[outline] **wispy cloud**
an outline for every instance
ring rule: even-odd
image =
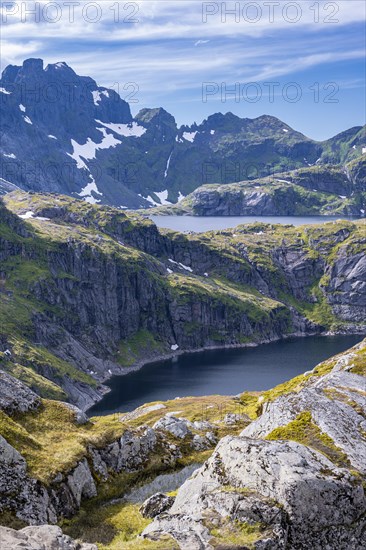
[[[201,40],[201,39],[197,41],[194,44],[194,46],[197,46],[205,44],[211,41],[209,40]]]
[[[49,2],[45,0],[26,3],[29,10],[39,5],[39,21],[24,12],[24,2],[17,0],[10,4],[1,4],[2,26],[2,69],[7,63],[21,64],[25,57],[43,57],[46,62],[67,61],[79,74],[90,75],[102,85],[109,86],[134,82],[138,84],[141,105],[171,103],[178,105],[199,101],[202,81],[224,82],[228,84],[279,79],[300,79],[310,72],[321,72],[322,78],[329,80],[341,80],[345,87],[352,88],[351,81],[357,80],[357,75],[350,73],[347,64],[362,63],[364,39],[365,3],[357,0],[337,0],[337,2],[305,0],[295,3],[282,0],[272,3],[275,7],[273,14],[269,14],[268,2],[239,2],[239,17],[225,12],[225,2],[200,2],[196,0],[142,0],[135,2],[104,0],[97,3],[98,9],[85,8],[93,3],[83,0],[74,8],[73,22],[66,2]],[[257,4],[262,9],[256,21],[254,11],[242,11],[247,4]],[[300,5],[301,12],[297,14],[287,6]],[[226,2],[226,9],[232,9],[238,2]]]

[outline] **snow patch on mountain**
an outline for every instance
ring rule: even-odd
[[[102,95],[106,96],[108,99],[109,95],[109,94],[107,90],[100,91],[96,90],[97,91],[92,91],[93,99],[95,105],[98,106],[100,103],[102,99]]]
[[[118,134],[124,137],[141,137],[146,132],[146,128],[140,125],[136,121],[129,124],[106,123],[99,120],[96,120],[97,123],[100,124]]]
[[[172,152],[171,152],[167,161],[166,168],[164,174],[164,178],[166,178],[168,173],[170,162],[172,154]]]
[[[173,264],[180,266],[183,269],[190,272],[190,273],[194,273],[193,272],[192,268],[180,262],[177,262],[170,258],[169,257],[168,261]]]
[[[27,111],[26,110],[25,106],[23,104],[19,104],[19,109],[23,112]]]
[[[57,140],[57,137],[53,135],[49,134],[51,135],[48,135],[48,138]]]
[[[90,160],[95,159],[97,151],[103,149],[108,149],[122,143],[114,137],[113,134],[108,134],[105,128],[97,128],[97,130],[101,132],[103,136],[103,140],[99,143],[95,143],[91,138],[88,138],[85,144],[80,144],[72,139],[71,142],[73,149],[73,154],[68,153],[69,156],[73,158],[76,162],[79,169],[83,168],[88,169],[83,159]]]
[[[19,215],[19,217],[25,220],[34,217],[34,212],[32,211],[28,211],[24,214]]]
[[[25,116],[23,117],[25,122],[31,125],[33,124],[31,120],[28,116]]]
[[[92,192],[101,196],[103,195],[98,189],[95,181],[91,174],[90,176],[92,181],[87,184],[81,191],[78,195],[83,198],[87,202],[91,204],[95,204],[101,202],[101,200],[100,199],[96,199],[92,194]]]
[[[164,205],[168,204],[172,204],[171,202],[167,200],[168,194],[168,190],[165,190],[161,192],[154,192],[157,197],[158,195],[161,204]]]
[[[153,205],[156,206],[160,206],[160,203],[156,202],[149,194],[147,197],[142,197]]]
[[[32,211],[28,211],[24,214],[20,214],[19,216],[20,218],[25,220],[30,219],[34,219],[44,221],[49,221],[50,219],[50,218],[38,216],[35,216],[34,212]]]
[[[199,133],[196,131],[194,132],[184,132],[183,134],[183,138],[188,141],[193,142],[197,133]]]
[[[3,156],[8,157],[6,158],[16,159],[16,155],[12,153],[8,154],[4,153]]]
[[[67,155],[75,160],[79,169],[88,170],[91,180],[81,191],[78,195],[88,202],[92,204],[100,202],[100,199],[96,199],[92,194],[93,193],[103,196],[103,193],[100,192],[94,179],[85,161],[88,160],[95,159],[97,150],[108,149],[122,143],[115,138],[113,134],[108,134],[106,128],[98,128],[96,129],[102,133],[103,137],[101,143],[96,143],[90,138],[88,138],[85,144],[80,144],[73,140],[71,142],[73,149],[73,153]]]
[[[0,93],[2,93],[6,95],[9,95],[13,92],[10,92],[3,87],[0,87]]]
[[[185,195],[184,195],[179,191],[177,202],[179,202],[185,198]]]

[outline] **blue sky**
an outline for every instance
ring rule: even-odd
[[[175,116],[179,124],[199,122],[212,113],[231,111],[240,116],[252,118],[264,114],[275,115],[296,129],[315,139],[325,139],[347,128],[365,123],[365,3],[361,0],[317,1],[312,0],[265,2],[202,2],[198,0],[121,2],[105,0],[93,3],[82,0],[74,8],[73,19],[66,2],[27,2],[29,10],[36,10],[36,14],[24,12],[24,2],[2,2],[2,70],[8,63],[21,64],[26,57],[42,57],[46,63],[65,61],[79,74],[92,76],[100,85],[117,88],[125,99],[135,88],[137,103],[130,103],[133,114],[143,107],[163,106]],[[208,82],[211,93],[203,102],[202,93],[205,89]],[[225,89],[234,89],[236,84],[236,96],[224,96]],[[225,5],[227,10],[237,9],[235,14],[224,14]],[[124,90],[128,83],[134,84]]]

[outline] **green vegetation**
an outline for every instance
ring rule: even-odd
[[[72,521],[64,521],[62,526],[64,531],[71,536],[77,539],[93,543],[97,543],[100,550],[155,550],[165,548],[170,550],[174,550],[180,548],[171,537],[165,537],[157,542],[137,538],[143,530],[152,520],[143,518],[139,511],[139,505],[124,503],[99,507],[90,502],[90,506],[85,506],[77,516]]]
[[[295,441],[313,448],[327,456],[332,462],[342,467],[350,467],[350,463],[345,453],[334,444],[333,440],[319,429],[317,425],[312,422],[312,417],[310,412],[306,411],[299,414],[297,418],[285,426],[274,429],[271,433],[265,437],[269,440],[279,440],[283,439]]]
[[[76,466],[77,462],[87,453],[87,446],[91,444],[97,447],[103,446],[121,436],[125,428],[116,416],[101,417],[96,421],[80,426],[75,423],[75,415],[67,406],[60,402],[44,400],[39,410],[18,415],[12,418],[0,411],[0,432],[10,444],[16,448],[26,459],[30,475],[47,484],[51,482],[58,472],[67,472]]]
[[[362,376],[366,376],[366,348],[363,348],[363,349],[356,351],[351,361],[352,366],[350,370],[352,373],[357,374]]]
[[[16,357],[21,357],[24,363],[36,369],[38,373],[47,377],[48,371],[49,369],[55,378],[60,380],[64,377],[87,384],[93,387],[97,386],[96,380],[88,374],[78,369],[69,363],[57,357],[46,349],[45,347],[33,345],[25,341],[18,339],[11,340],[13,351]]]
[[[44,398],[65,401],[67,400],[67,395],[59,386],[45,377],[35,372],[32,368],[26,367],[15,362],[2,359],[4,353],[0,352],[0,368],[23,382],[39,395]]]
[[[116,360],[120,364],[127,367],[137,363],[139,360],[154,356],[164,352],[164,344],[156,340],[152,333],[147,330],[141,329],[128,339],[124,340],[120,342],[118,354]]]
[[[263,525],[259,523],[244,523],[237,520],[232,521],[229,516],[227,518],[221,521],[219,526],[215,527],[210,521],[206,521],[206,526],[209,528],[212,538],[209,543],[215,548],[221,548],[224,543],[226,549],[244,547],[250,549],[255,549],[255,542],[266,535],[265,529]]]

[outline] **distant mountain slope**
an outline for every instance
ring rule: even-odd
[[[323,143],[311,140],[274,117],[264,115],[253,120],[240,118],[230,113],[216,113],[197,125],[178,127],[173,116],[162,108],[142,109],[133,120],[128,104],[113,90],[98,86],[92,78],[79,76],[64,62],[51,64],[44,68],[42,59],[27,59],[22,66],[7,66],[0,79],[1,155],[0,177],[26,190],[54,192],[72,195],[89,201],[129,208],[144,208],[178,201],[203,184],[214,183],[224,184],[261,177],[323,162],[338,164],[359,157],[366,146],[365,133],[361,127],[353,128]]]
[[[0,195],[5,195],[3,194],[9,193],[13,191],[20,190],[17,186],[1,178],[0,179]]]
[[[264,178],[239,182],[225,185],[204,185],[198,188],[177,205],[157,207],[155,214],[166,215],[231,216],[260,215],[341,215],[365,217],[366,207],[366,154],[362,157],[351,162],[342,167],[327,165],[321,165],[299,169],[291,172],[277,174]]]

